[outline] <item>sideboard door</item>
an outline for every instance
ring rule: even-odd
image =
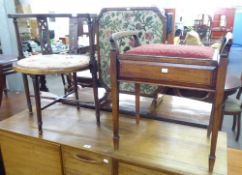
[[[0,143],[2,156],[6,175],[22,175],[20,174],[29,175],[62,175],[62,169],[61,158],[60,145],[34,138],[10,133],[0,132]]]

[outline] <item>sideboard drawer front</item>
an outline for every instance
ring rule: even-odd
[[[161,172],[154,170],[145,168],[132,165],[131,165],[124,163],[119,163],[119,169],[118,174],[121,175],[168,175],[170,174],[165,172]]]
[[[213,84],[214,78],[214,74],[216,67],[208,66],[204,66],[180,64],[176,64],[164,63],[137,61],[124,60],[120,60],[120,77],[123,79],[140,79],[141,81],[150,80],[148,81],[153,80],[153,81],[162,83],[162,81],[171,82],[176,82],[177,84],[181,83],[194,84],[206,86],[212,86]]]
[[[111,159],[107,157],[86,151],[66,146],[62,146],[62,150],[64,169],[65,175],[107,175],[111,174]]]

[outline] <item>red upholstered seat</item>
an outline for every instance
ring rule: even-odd
[[[214,49],[210,48],[211,47],[197,46],[180,45],[160,44],[147,44],[149,45],[144,45],[133,48],[125,53],[125,54],[132,55],[141,55],[160,56],[174,57],[183,58],[189,58],[208,59],[212,59],[214,54]]]

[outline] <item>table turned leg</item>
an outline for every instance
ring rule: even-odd
[[[33,114],[32,105],[30,97],[30,94],[28,80],[27,75],[23,74],[22,75],[24,84],[24,88],[27,102],[28,110],[29,110],[29,114],[33,115],[31,114]]]
[[[39,76],[37,75],[36,75],[32,76],[32,78],[33,83],[35,98],[36,108],[37,116],[38,126],[39,134],[42,135],[42,120],[41,105],[40,96],[39,81]]]
[[[135,101],[136,105],[135,103],[136,113],[136,124],[139,124],[140,118],[140,84],[136,83],[135,84]]]
[[[75,71],[73,74],[74,91],[76,100],[77,100],[77,109],[79,110],[80,109],[79,98],[78,91],[77,80],[77,76]]]

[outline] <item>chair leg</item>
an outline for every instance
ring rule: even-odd
[[[92,75],[93,82],[93,86],[94,100],[96,113],[96,117],[97,125],[100,126],[100,106],[98,94],[98,82],[97,78],[96,67],[94,66],[92,67],[91,67],[90,71]],[[95,62],[94,64],[96,64]]]
[[[7,97],[8,96],[7,92],[6,83],[6,76],[4,74],[3,79],[3,87],[4,95]]]
[[[41,75],[40,78],[39,82],[40,80],[40,90],[45,92],[49,92],[49,90],[46,85],[46,77],[43,75]]]
[[[210,117],[207,131],[207,137],[210,137],[212,130],[213,121],[214,111],[214,106],[213,104]]]
[[[34,89],[35,98],[36,108],[37,115],[38,127],[39,135],[42,135],[42,119],[41,106],[40,95],[39,80],[39,76],[35,75],[36,76],[32,76],[33,85]]]
[[[2,72],[0,72],[0,107],[1,105],[2,100],[4,85],[4,79],[3,81],[5,74],[4,76]]]
[[[79,98],[78,91],[77,80],[77,76],[75,71],[73,74],[74,91],[76,100],[77,100],[77,109],[79,110],[80,109]]]
[[[68,89],[68,88],[66,84],[65,77],[65,75],[63,74],[61,74],[61,77],[64,88],[64,93],[66,96]]]
[[[222,112],[221,119],[219,129],[220,131],[222,128],[224,118],[224,114]]]
[[[233,120],[232,131],[235,131],[236,123],[236,115],[233,115]]]
[[[237,118],[237,130],[236,141],[240,140],[239,139],[240,133],[240,129],[241,117],[241,113],[240,113]]]
[[[31,101],[30,96],[29,87],[28,82],[27,75],[23,74],[22,77],[23,77],[24,87],[25,92],[26,96],[27,104],[29,111],[29,112],[32,116],[33,113]]]
[[[140,84],[136,83],[135,83],[135,106],[136,120],[136,124],[139,124],[140,118]]]

